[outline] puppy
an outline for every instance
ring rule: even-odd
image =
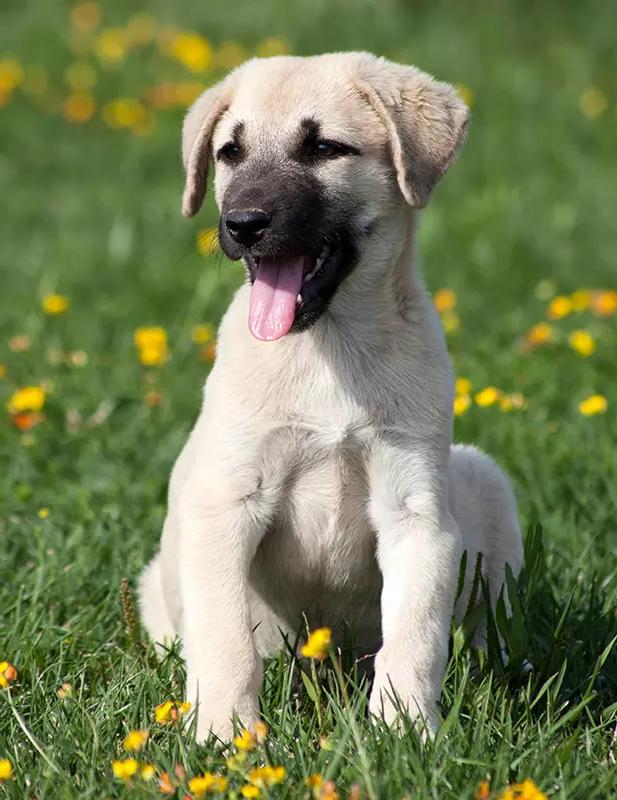
[[[181,636],[187,668],[187,692],[198,711],[197,736],[230,737],[234,714],[248,726],[258,718],[261,659],[281,645],[281,632],[298,632],[305,615],[310,626],[349,627],[360,652],[377,653],[370,709],[392,723],[402,707],[429,733],[435,732],[461,555],[467,549],[468,575],[457,613],[464,611],[478,552],[494,602],[503,586],[505,563],[517,574],[521,563],[521,540],[514,498],[506,477],[488,457],[472,447],[452,446],[453,374],[440,326],[419,274],[416,252],[416,216],[457,154],[465,137],[469,112],[453,88],[416,69],[360,52],[309,57],[280,57],[250,60],[196,100],[185,118],[182,142],[186,179],[182,211],[189,218],[200,209],[206,190],[209,159],[215,160],[220,245],[228,258],[245,260],[247,279],[221,320],[216,361],[207,380],[201,414],[173,470],[160,551],[141,576],[140,593],[143,621],[155,643]]]

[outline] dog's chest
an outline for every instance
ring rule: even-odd
[[[283,440],[294,443],[287,450],[280,448],[280,456],[286,465],[285,485],[277,515],[260,546],[253,567],[253,577],[258,589],[275,609],[293,626],[301,622],[304,613],[313,625],[324,624],[335,625],[343,619],[364,633],[380,624],[374,613],[378,605],[381,581],[375,558],[375,535],[368,517],[367,457],[372,436],[371,426],[360,420],[328,426],[296,426],[284,432],[278,430],[279,446]]]

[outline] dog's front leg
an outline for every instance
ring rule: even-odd
[[[398,443],[382,443],[375,448],[370,467],[371,513],[378,533],[377,552],[383,579],[382,602],[382,622],[383,644],[376,658],[374,684],[370,700],[371,711],[391,723],[396,719],[399,708],[405,709],[428,734],[435,734],[440,720],[438,705],[447,660],[450,622],[454,604],[458,570],[462,548],[461,532],[448,511],[446,473],[447,458],[428,443],[414,443],[412,447]]]
[[[251,562],[268,522],[267,503],[256,476],[239,473],[229,477],[218,475],[189,481],[183,491],[180,503],[180,582],[183,610],[183,645],[187,668],[187,694],[197,711],[197,740],[203,741],[211,730],[222,739],[228,739],[233,730],[232,716],[236,715],[247,727],[258,718],[258,692],[261,681],[261,664],[252,635],[248,595],[248,575]]]

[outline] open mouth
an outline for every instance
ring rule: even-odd
[[[309,326],[324,310],[340,282],[347,272],[343,267],[345,262],[345,249],[340,241],[324,243],[318,256],[302,255],[271,258],[264,256],[246,256],[245,260],[252,285],[249,309],[249,329],[256,338],[266,342],[282,338],[291,330],[301,330]]]

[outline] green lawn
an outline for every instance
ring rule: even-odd
[[[4,368],[0,386],[0,657],[16,665],[18,678],[0,692],[0,757],[11,761],[15,778],[0,785],[0,798],[61,798],[161,797],[158,777],[124,784],[112,775],[111,760],[122,756],[122,739],[131,728],[149,728],[150,740],[139,758],[174,776],[179,799],[188,789],[173,770],[180,763],[189,778],[208,769],[230,776],[228,796],[238,796],[243,777],[227,770],[223,745],[194,746],[189,730],[152,723],[153,707],[183,693],[184,668],[175,651],[159,665],[138,631],[126,631],[120,591],[123,576],[133,585],[158,544],[169,472],[198,410],[209,355],[190,339],[194,324],[217,323],[243,271],[216,255],[204,258],[196,247],[197,233],[217,222],[212,199],[192,223],[180,217],[179,104],[165,110],[160,83],[214,82],[221,69],[194,74],[154,43],[125,48],[125,27],[132,14],[151,13],[159,37],[171,26],[199,32],[210,40],[218,61],[233,57],[232,39],[249,54],[285,43],[295,53],[364,48],[416,64],[473,92],[471,130],[467,147],[424,214],[421,251],[428,286],[456,291],[458,327],[448,337],[458,374],[472,380],[474,393],[488,386],[525,396],[524,411],[472,405],[456,422],[456,440],[477,442],[509,470],[515,482],[529,558],[510,635],[514,661],[505,671],[494,655],[476,669],[459,631],[442,698],[448,721],[436,743],[423,746],[411,730],[399,736],[365,720],[365,693],[349,685],[346,703],[333,670],[323,667],[307,689],[300,675],[312,667],[287,655],[268,665],[262,697],[264,716],[271,728],[267,746],[249,754],[246,765],[285,765],[288,776],[268,797],[309,798],[303,779],[316,772],[336,782],[340,796],[391,798],[472,798],[481,780],[490,780],[493,799],[511,782],[532,778],[550,798],[609,798],[617,796],[617,649],[609,646],[617,631],[617,313],[608,314],[612,294],[590,296],[594,306],[551,322],[553,342],[532,348],[524,346],[529,328],[547,319],[547,305],[555,294],[616,289],[617,210],[617,9],[608,0],[545,2],[354,0],[163,2],[106,2],[99,27],[76,38],[68,2],[3,0],[0,16],[0,362]],[[44,386],[44,420],[22,432],[3,408],[17,387]],[[170,357],[162,367],[141,366],[132,340],[135,328],[160,324],[168,333]],[[568,346],[568,334],[578,328],[590,332],[598,348],[585,358]],[[54,317],[41,311],[42,298],[55,291],[70,298],[69,311]],[[605,414],[583,416],[578,403],[596,393],[609,401]],[[101,30],[112,28],[97,48],[121,53],[113,64],[92,53]],[[82,86],[66,112],[66,69],[78,62],[68,77]],[[65,117],[90,112],[90,94],[97,110],[83,125]],[[137,130],[109,127],[124,112]],[[524,653],[536,667],[530,677],[520,677]],[[116,98],[139,98],[136,105],[105,107]],[[87,6],[77,21],[97,21]]]

